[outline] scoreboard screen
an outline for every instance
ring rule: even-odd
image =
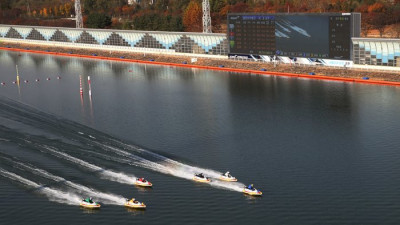
[[[358,21],[356,17],[360,18],[360,14],[346,13],[333,13],[328,14],[228,14],[228,35],[230,54],[274,55],[292,57],[321,58],[350,60],[351,56],[351,37],[359,37],[360,33],[360,29],[356,27],[354,21]],[[359,21],[358,26],[360,27]]]

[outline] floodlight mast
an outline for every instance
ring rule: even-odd
[[[81,7],[80,0],[75,0],[75,7],[76,23],[76,28],[83,28],[83,23]]]
[[[202,4],[203,12],[203,33],[212,33],[211,24],[210,7],[209,0],[203,0]]]

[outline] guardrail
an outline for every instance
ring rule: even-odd
[[[270,65],[272,64],[276,66],[282,65],[293,66],[305,67],[312,68],[329,68],[341,70],[345,69],[352,70],[358,70],[372,72],[396,73],[400,73],[400,67],[379,66],[359,65],[353,64],[355,65],[343,67],[345,66],[338,66],[319,64],[314,64],[296,63],[298,62],[292,63],[284,63],[280,61],[265,61],[260,59],[260,60],[255,61],[254,59],[236,58],[230,58],[230,60],[239,61],[254,62],[258,62]]]

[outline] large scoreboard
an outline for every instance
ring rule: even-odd
[[[228,14],[228,35],[230,54],[274,55],[280,56],[336,59],[351,60],[351,37],[360,37],[361,18],[361,14],[357,13],[321,13],[315,14],[298,13],[294,14]]]

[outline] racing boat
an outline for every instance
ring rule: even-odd
[[[229,171],[225,173],[220,176],[219,179],[225,181],[232,182],[236,182],[237,180],[235,177],[231,176],[230,172],[229,174]]]
[[[135,198],[131,198],[133,199],[128,200],[130,199],[126,199],[126,201],[124,205],[125,206],[131,208],[141,209],[145,209],[146,207],[146,205],[142,202],[136,201]]]
[[[194,181],[200,182],[204,182],[207,183],[212,181],[207,177],[206,177],[201,173],[199,174],[195,174],[193,178]]]
[[[85,199],[84,200],[83,198],[80,204],[80,206],[85,208],[92,209],[98,209],[102,206],[101,205],[93,201],[91,197]]]
[[[140,186],[145,187],[152,187],[152,183],[148,181],[143,178],[137,178],[134,183],[136,183],[134,184]]]
[[[261,196],[262,194],[262,192],[254,188],[253,185],[249,185],[248,187],[245,186],[243,190],[243,193],[254,196]]]

